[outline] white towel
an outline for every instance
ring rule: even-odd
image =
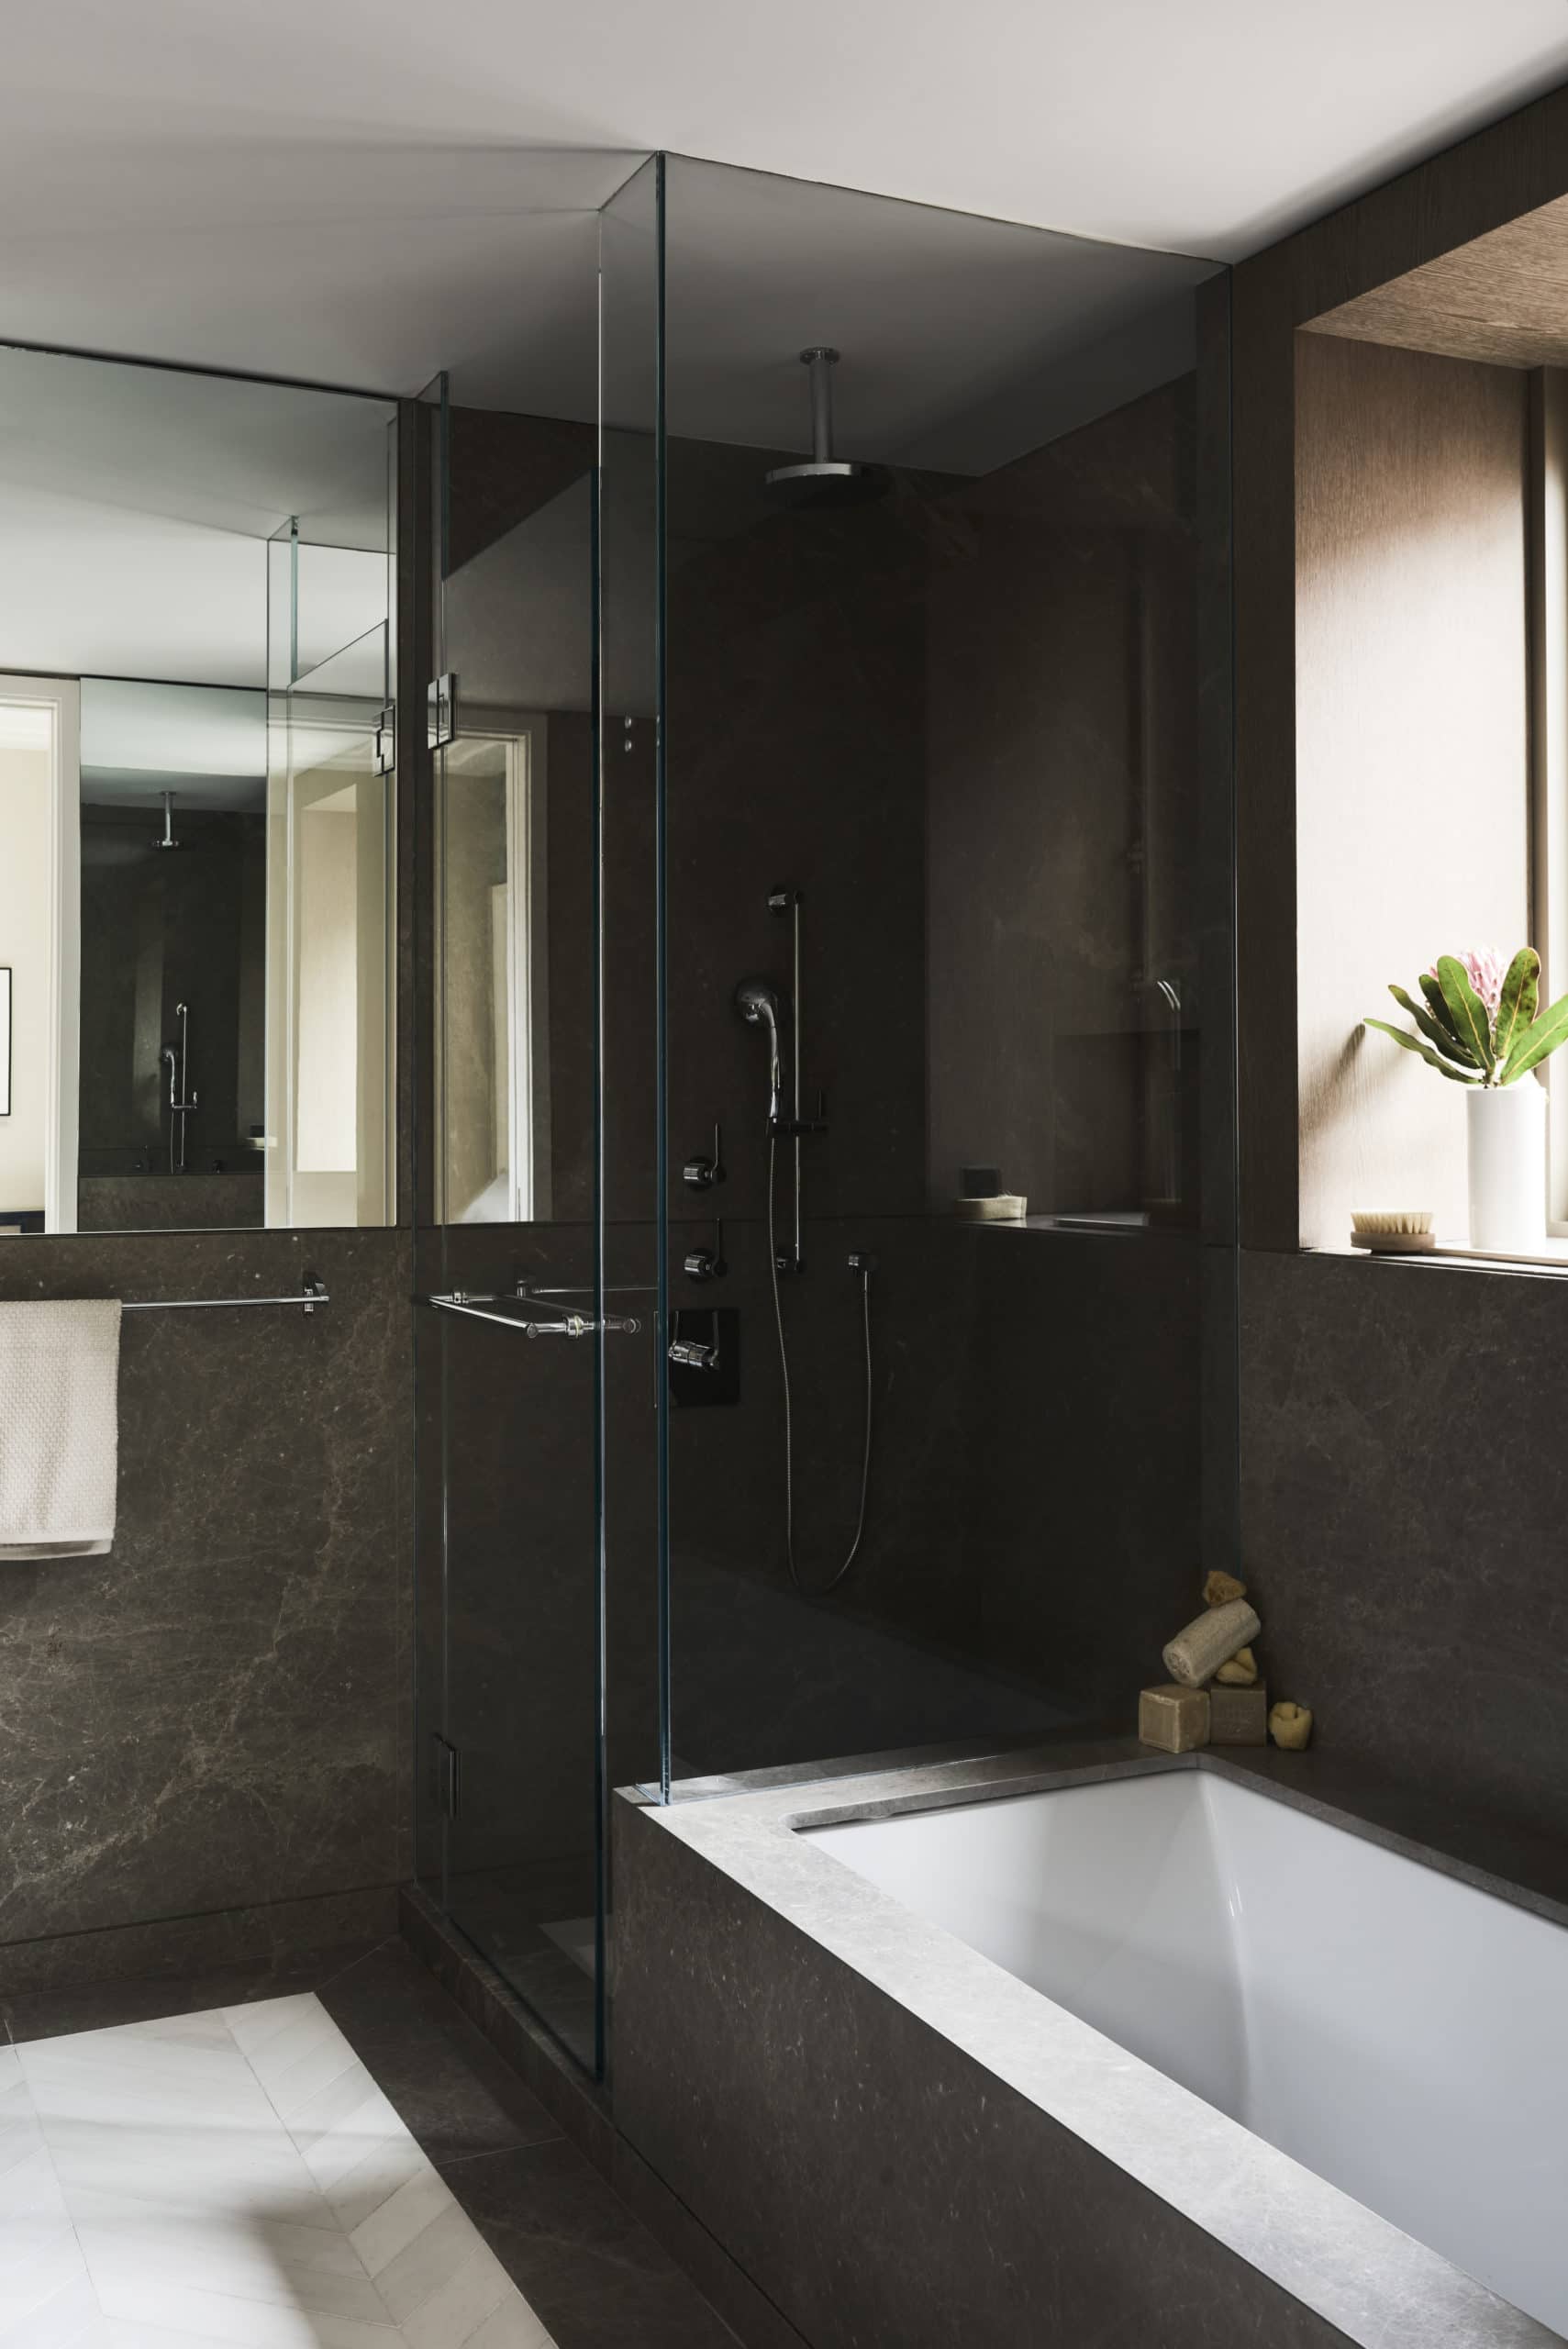
[[[117,1443],[117,1377],[121,1307],[119,1301],[0,1302],[0,1560],[99,1554],[109,1551],[115,1531]]]

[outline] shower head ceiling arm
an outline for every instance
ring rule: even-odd
[[[882,467],[835,458],[832,379],[841,353],[828,344],[804,348],[797,356],[809,372],[812,454],[809,460],[772,469],[765,477],[768,486],[797,491],[831,490],[851,503],[883,494],[888,478]]]
[[[831,346],[811,346],[800,351],[800,360],[809,370],[813,462],[820,467],[833,463],[833,426],[832,372],[841,354]]]

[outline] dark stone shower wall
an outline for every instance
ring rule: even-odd
[[[0,1986],[76,1978],[331,1943],[390,1927],[395,1887],[407,1873],[406,1702],[410,1425],[409,1239],[405,1231],[17,1238],[0,1259],[0,1297],[216,1297],[288,1292],[308,1268],[327,1282],[333,1301],[317,1315],[276,1311],[128,1314],[122,1327],[117,1535],[106,1557],[11,1564],[0,1575]]]
[[[1194,1236],[973,1232],[948,1213],[958,1156],[996,1155],[1040,1205],[1137,1205],[1149,1172],[1149,968],[1177,974],[1194,1005],[1195,775],[1191,387],[1174,386],[984,483],[900,472],[884,501],[846,513],[782,513],[761,486],[771,452],[674,440],[671,448],[669,927],[671,1174],[724,1127],[724,1186],[672,1194],[672,1301],[739,1309],[742,1369],[737,1408],[675,1410],[671,1422],[672,1621],[676,1765],[697,1772],[1124,1719],[1198,1581],[1198,1282]],[[589,1750],[593,1429],[586,1360],[471,1329],[447,1330],[450,1490],[458,1498],[451,1719],[464,1747],[463,1865],[529,1860],[582,1844]],[[442,1280],[471,1287],[590,1277],[593,1202],[593,762],[589,720],[528,670],[530,638],[489,613],[519,661],[515,699],[548,706],[552,1225],[449,1233]],[[643,715],[612,711],[604,833],[607,1206],[623,1279],[653,1278],[653,750]],[[789,931],[764,902],[781,883],[804,891],[806,1105],[826,1091],[828,1133],[806,1141],[807,1278],[788,1286],[803,1593],[791,1587],[784,1549],[783,1402],[768,1268],[763,1046],[732,1008],[743,974],[790,985]],[[616,1343],[609,1450],[612,1777],[645,1776],[653,1765],[654,1367],[646,1336]],[[545,418],[460,418],[462,544],[489,549],[568,488],[587,446]],[[862,1331],[850,1248],[874,1251],[875,1432],[865,1539],[851,1578],[829,1598],[815,1595],[854,1531],[862,1425]],[[722,1213],[728,1277],[706,1288],[684,1276],[685,1251],[712,1241]],[[560,592],[587,576],[563,540]]]

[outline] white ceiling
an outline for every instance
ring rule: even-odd
[[[87,678],[82,688],[80,742],[82,797],[88,804],[154,807],[163,789],[174,789],[177,808],[265,809],[267,757],[267,705],[264,692]]]
[[[0,102],[0,331],[15,337],[406,392],[445,364],[477,370],[528,343],[531,321],[568,312],[593,214],[639,150],[653,146],[1125,243],[1221,258],[1238,257],[1568,75],[1568,10],[1562,0],[1101,0],[1070,8],[1040,0],[796,0],[765,7],[740,0],[53,0],[8,11]]]

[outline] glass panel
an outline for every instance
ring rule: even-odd
[[[608,1323],[602,1341],[604,1567],[606,1579],[608,1765],[612,1783],[668,1782],[667,1615],[663,1606],[667,1431],[663,1365],[669,1339],[663,1246],[669,1157],[663,1062],[666,980],[663,699],[663,159],[653,158],[606,207],[601,223],[601,422],[599,450],[599,839],[601,1102],[599,1197],[602,1271]],[[715,1166],[720,1154],[710,1130],[697,1156]],[[644,1325],[636,1340],[613,1324],[629,1314]]]
[[[435,783],[433,997],[429,1235],[417,1243],[426,1293],[474,1305],[431,1308],[420,1341],[422,1450],[439,1442],[439,1481],[421,1474],[422,1592],[437,1545],[443,1571],[439,1627],[421,1598],[422,1722],[439,1782],[429,1786],[421,1861],[450,1916],[586,2067],[600,2066],[601,1813],[595,1179],[596,1121],[592,581],[595,250],[587,242],[578,295],[589,323],[588,366],[576,388],[577,413],[537,413],[526,378],[454,379],[426,406],[435,430],[429,506],[436,551],[429,718]]]
[[[1200,1405],[1207,1357],[1201,1216],[1205,1083],[1229,1008],[1207,995],[1203,815],[1225,768],[1199,696],[1225,587],[1224,526],[1200,403],[1195,298],[1210,266],[672,158],[667,193],[669,910],[669,1174],[723,1122],[729,1180],[712,1198],[673,1190],[667,1264],[673,1324],[718,1340],[731,1367],[681,1374],[670,1417],[669,1572],[675,1778],[931,1747],[975,1748],[1129,1721],[1163,1639],[1197,1604],[1206,1510]],[[723,1280],[712,1279],[715,1198],[723,1202]]]

